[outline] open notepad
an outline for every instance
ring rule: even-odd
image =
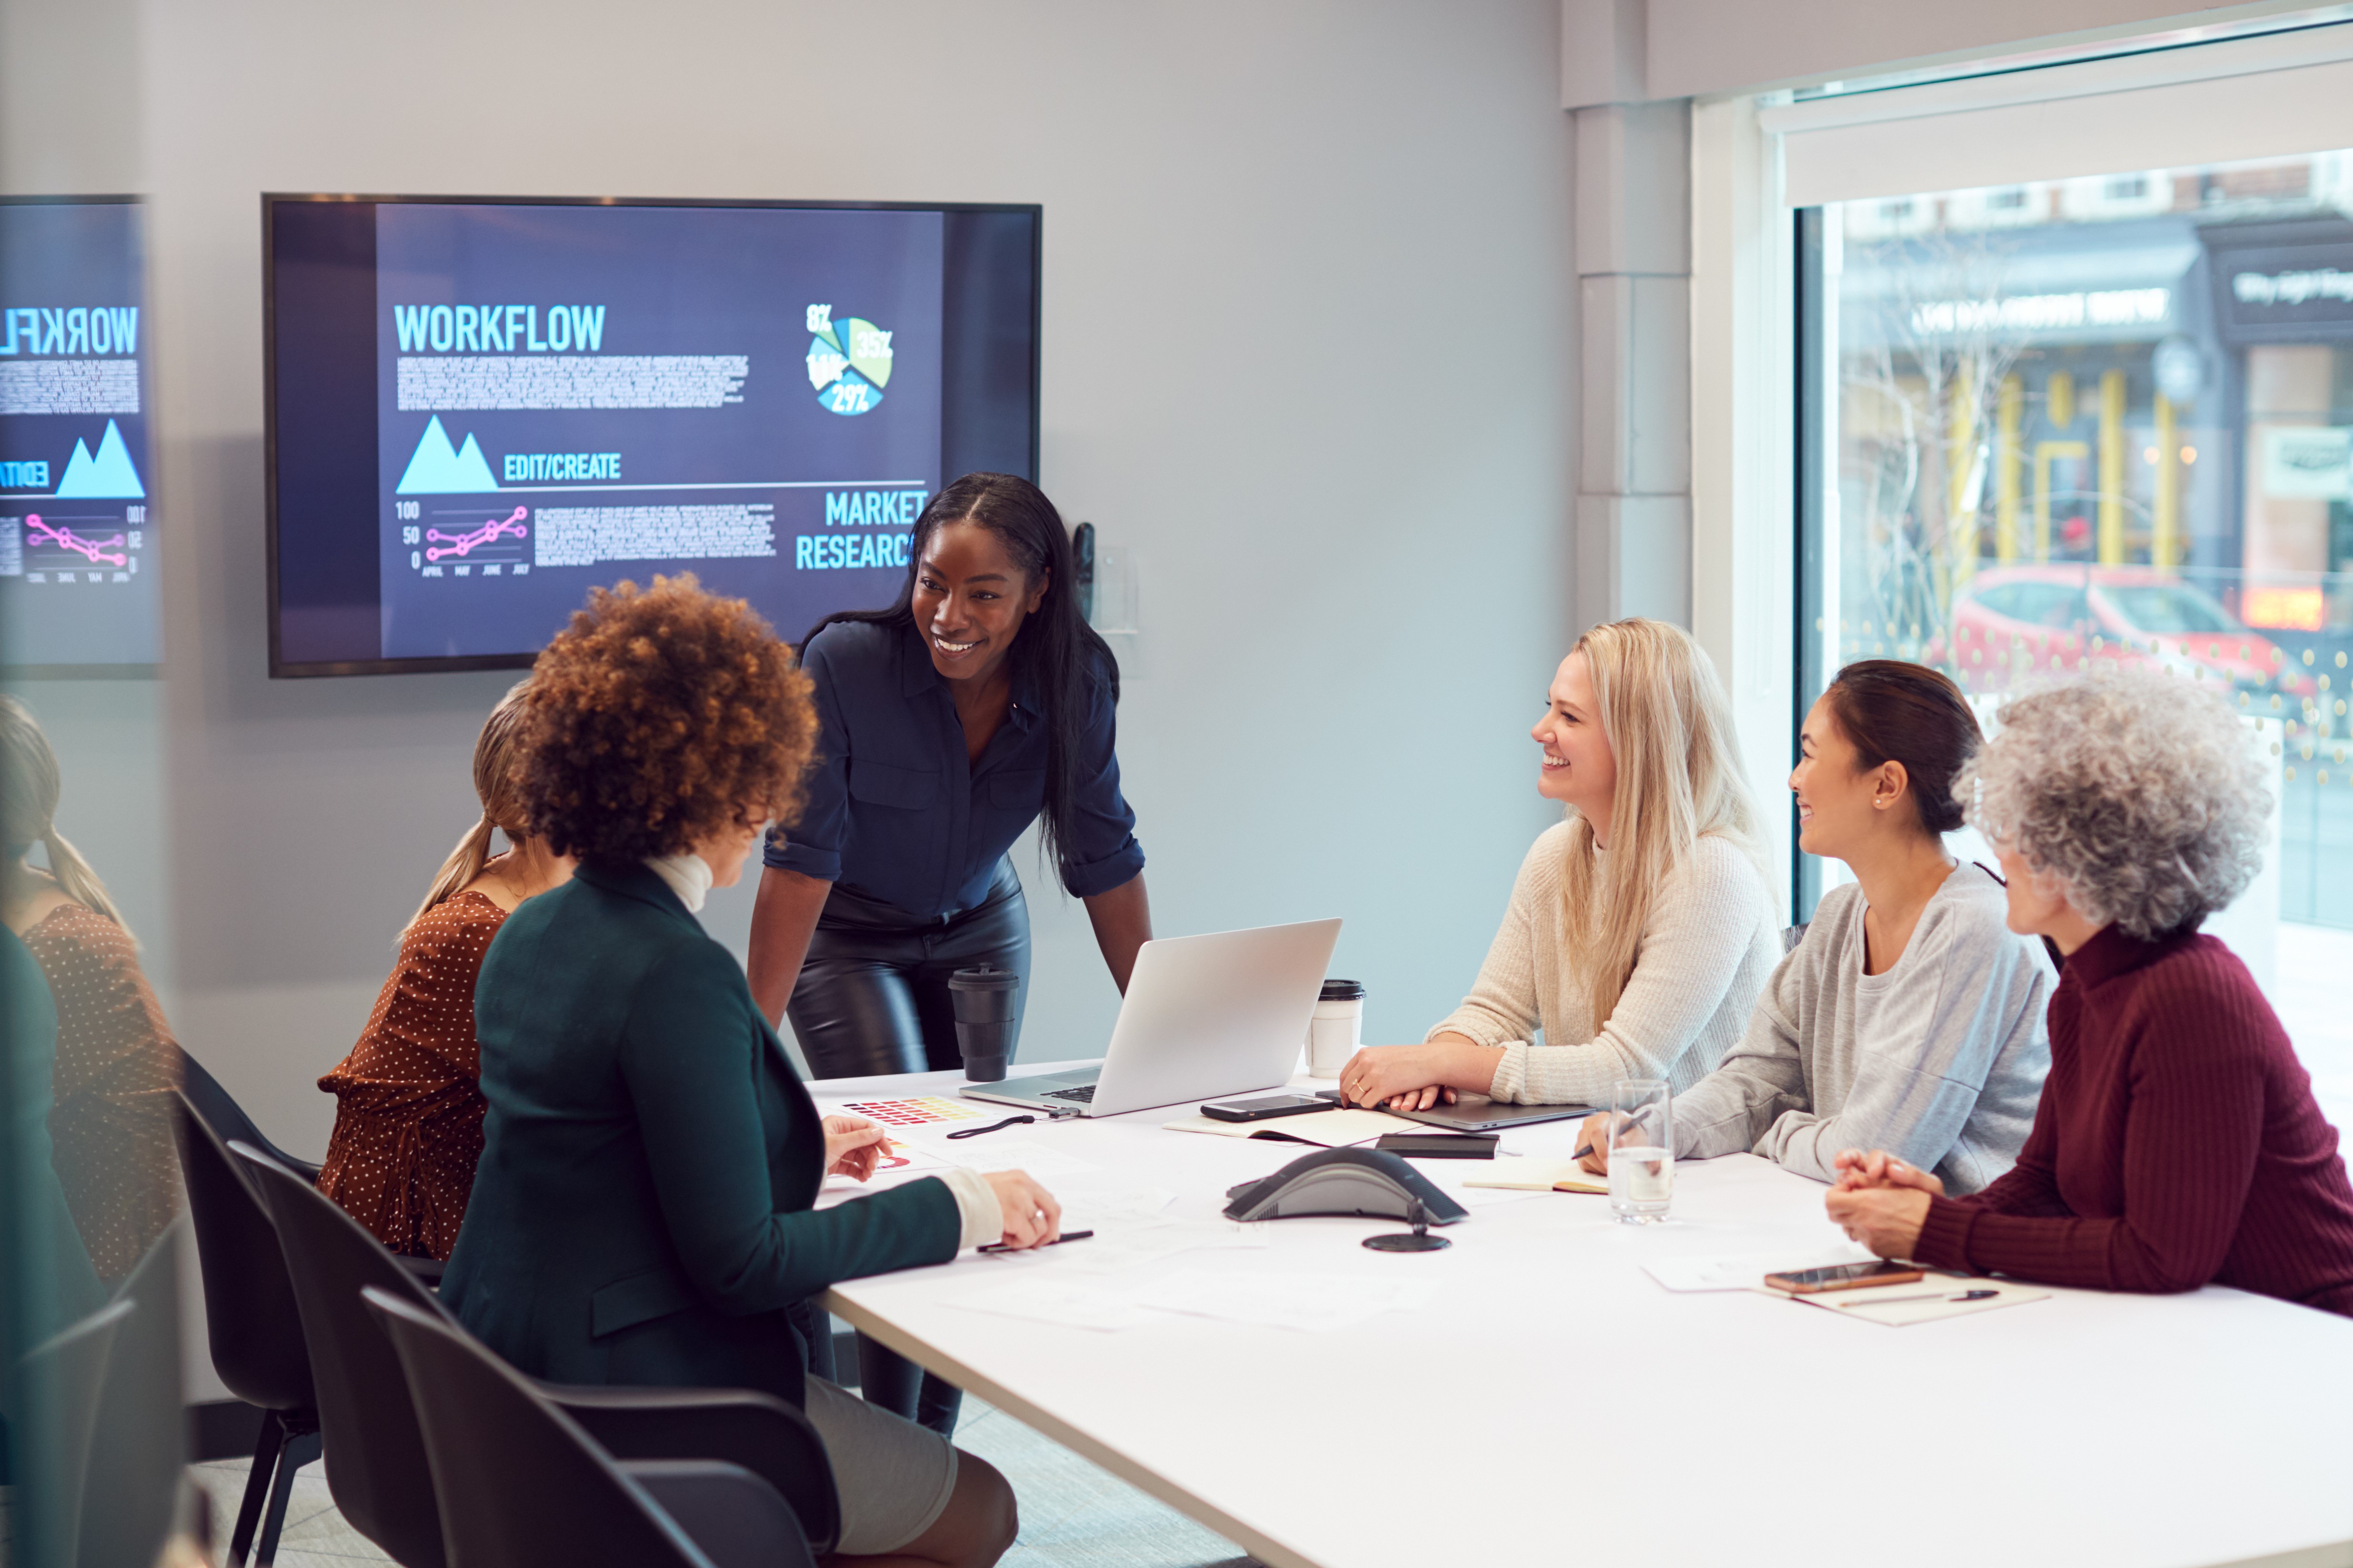
[[[1893,1326],[1903,1326],[1993,1310],[2051,1298],[2052,1291],[2013,1281],[1978,1278],[1959,1278],[1932,1273],[1922,1279],[1906,1284],[1792,1295],[1790,1300],[1851,1318]],[[1992,1292],[1976,1300],[1957,1300],[1973,1290]]]
[[[1556,1192],[1595,1195],[1608,1194],[1607,1178],[1586,1171],[1575,1160],[1526,1159],[1500,1159],[1463,1180],[1464,1186],[1533,1192]]]

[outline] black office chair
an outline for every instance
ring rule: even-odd
[[[18,1533],[12,1545],[28,1555],[70,1563],[77,1561],[79,1516],[85,1491],[91,1442],[108,1357],[120,1327],[138,1310],[132,1301],[119,1299],[27,1351],[9,1381],[0,1408],[19,1431],[46,1433],[44,1443],[24,1445],[10,1480],[16,1489]],[[24,1534],[36,1514],[47,1519],[60,1538],[30,1542]],[[24,1500],[31,1496],[47,1500],[28,1510]]]
[[[175,1221],[153,1242],[114,1294],[113,1300],[133,1308],[118,1324],[93,1411],[85,1487],[79,1515],[77,1560],[84,1564],[153,1563],[169,1538],[186,1458],[185,1426],[182,1413],[177,1297],[177,1253],[185,1221]]]
[[[435,1568],[440,1563],[438,1524],[429,1467],[400,1364],[383,1331],[358,1300],[369,1286],[448,1323],[445,1309],[369,1233],[316,1189],[253,1150],[231,1144],[274,1218],[308,1342],[335,1501],[353,1526],[409,1568]],[[722,1460],[739,1464],[769,1482],[791,1505],[817,1556],[830,1552],[839,1533],[839,1501],[823,1444],[803,1413],[772,1395],[750,1390],[533,1384],[613,1454],[628,1460]]]
[[[206,1068],[183,1048],[180,1052],[182,1090],[195,1110],[223,1145],[235,1142],[245,1142],[315,1184],[321,1167],[286,1153],[264,1135],[249,1116]]]
[[[500,1568],[574,1568],[584,1562],[627,1563],[635,1568],[815,1568],[797,1515],[773,1486],[738,1465],[713,1461],[617,1462],[531,1384],[441,1317],[390,1292],[369,1288],[362,1298],[384,1326],[404,1368],[430,1461],[450,1556],[459,1563],[500,1564]]]
[[[227,1568],[242,1568],[249,1546],[262,1568],[273,1563],[296,1470],[322,1456],[316,1397],[300,1315],[274,1223],[233,1156],[185,1093],[174,1091],[174,1125],[201,1267],[209,1348],[215,1369],[230,1394],[264,1413],[252,1466],[230,1543]]]

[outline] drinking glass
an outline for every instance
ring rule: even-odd
[[[1609,1200],[1613,1213],[1622,1224],[1650,1224],[1664,1220],[1670,1208],[1672,1183],[1672,1096],[1669,1083],[1659,1079],[1630,1079],[1615,1082],[1608,1123]]]

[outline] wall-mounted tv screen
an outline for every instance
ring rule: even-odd
[[[149,489],[147,332],[142,311],[144,265],[142,208],[133,197],[0,199],[0,664],[25,673],[150,673],[160,660],[159,584]]]
[[[594,586],[692,570],[709,589],[746,599],[793,640],[829,611],[887,604],[903,581],[911,524],[944,479],[976,468],[1037,476],[1040,208],[1005,206],[265,195],[271,675],[301,676],[526,666]]]

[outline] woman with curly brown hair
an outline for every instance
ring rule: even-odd
[[[979,1241],[1034,1247],[1058,1236],[1059,1206],[1022,1173],[951,1172],[819,1213],[809,1207],[826,1173],[870,1173],[881,1129],[848,1117],[821,1121],[733,959],[694,919],[710,887],[733,885],[768,821],[792,818],[817,731],[806,679],[755,614],[681,577],[601,591],[540,657],[525,698],[522,812],[551,851],[578,858],[573,880],[524,904],[505,921],[485,960],[474,999],[482,1090],[490,1105],[471,1203],[444,1279],[442,1296],[468,1328],[523,1372],[567,1383],[758,1387],[801,1405],[826,1443],[840,1495],[842,1555],[914,1564],[987,1565],[1003,1552],[1015,1532],[1013,1496],[998,1472],[936,1436],[811,1376],[794,1309],[837,1280],[946,1260]]]

